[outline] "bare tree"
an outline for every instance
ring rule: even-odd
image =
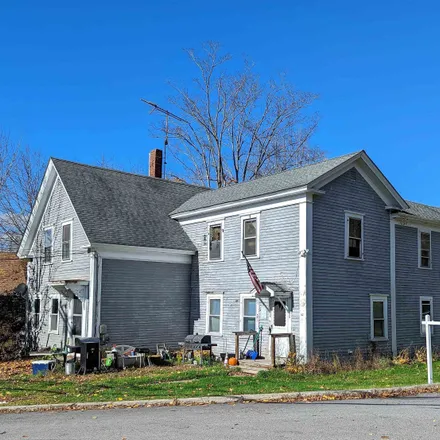
[[[8,172],[4,180],[0,196],[0,246],[4,249],[15,251],[18,247],[25,231],[28,219],[34,205],[43,176],[46,163],[39,152],[32,151],[29,147],[23,147],[9,144],[9,148],[10,152],[7,166]]]
[[[310,140],[318,125],[318,116],[309,110],[317,95],[297,90],[281,75],[279,79],[262,84],[252,64],[245,61],[242,69],[237,73],[228,73],[227,66],[232,57],[227,54],[222,56],[219,43],[204,44],[202,56],[191,49],[186,50],[188,57],[198,70],[198,75],[190,89],[171,84],[176,94],[170,100],[178,115],[188,122],[180,122],[170,118],[167,124],[154,127],[155,132],[170,137],[170,152],[182,166],[187,180],[210,187],[222,187],[230,184],[254,179],[258,177],[313,162],[321,158],[323,154],[319,148],[310,145]]]

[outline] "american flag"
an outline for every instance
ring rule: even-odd
[[[243,256],[246,261],[247,266],[248,274],[254,287],[255,288],[258,295],[260,294],[263,289],[263,286],[259,279],[248,260],[242,251]]]

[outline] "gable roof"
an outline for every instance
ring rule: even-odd
[[[217,205],[275,193],[304,186],[358,154],[359,152],[349,154],[326,160],[306,166],[285,171],[253,180],[198,194],[184,203],[171,213],[172,215]]]
[[[323,186],[323,183],[336,177],[338,172],[344,171],[348,167],[352,166],[357,161],[362,164],[364,171],[363,175],[370,178],[370,182],[376,181],[375,187],[378,192],[387,195],[386,199],[391,199],[403,209],[407,208],[406,202],[363,150],[302,167],[289,170],[250,181],[207,192],[199,193],[184,203],[170,214],[175,218],[192,214],[198,210],[213,207],[221,207],[229,203],[240,202],[271,194],[281,194],[289,190],[316,190]]]
[[[69,196],[90,243],[99,243],[184,250],[195,250],[194,246],[178,222],[171,219],[168,214],[197,193],[204,192],[207,188],[145,176],[81,164],[64,160],[52,158],[53,163]]]

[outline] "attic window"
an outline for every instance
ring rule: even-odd
[[[62,261],[68,261],[72,260],[72,222],[67,222],[62,224]]]
[[[52,227],[48,227],[43,229],[43,263],[48,264],[52,263],[53,247],[53,229]]]
[[[363,214],[354,213],[346,212],[345,217],[345,258],[352,259],[363,260],[363,249],[364,227],[364,218]]]

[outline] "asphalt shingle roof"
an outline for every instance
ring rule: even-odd
[[[440,207],[435,207],[414,202],[408,201],[407,199],[406,203],[410,206],[408,210],[404,211],[415,216],[423,220],[430,221],[440,221]]]
[[[211,191],[202,192],[197,194],[173,211],[172,214],[176,214],[227,203],[265,195],[304,186],[338,166],[359,153],[359,152],[349,154],[330,159],[314,164],[281,172],[270,176],[262,177],[252,181],[242,183]]]
[[[78,215],[90,242],[186,250],[195,250],[194,246],[178,222],[169,217],[169,213],[196,194],[206,191],[206,188],[113,170],[85,165],[53,158],[52,160]]]

